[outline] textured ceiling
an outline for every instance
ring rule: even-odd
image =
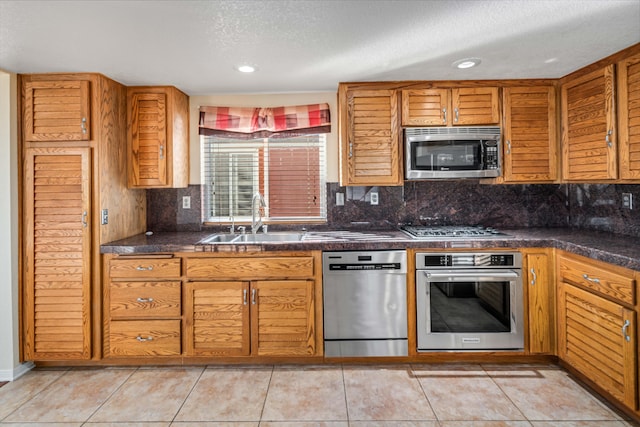
[[[99,1],[18,1],[0,0],[0,69],[18,73],[49,72],[100,72],[126,85],[174,85],[191,95],[234,93],[260,93],[334,91],[340,81],[501,79],[518,78],[558,78],[640,41],[640,0],[450,0],[397,0],[393,1],[337,0]],[[450,64],[463,57],[481,57],[482,64],[474,69],[454,70]],[[239,74],[233,66],[246,62],[256,65],[259,71],[251,75]]]

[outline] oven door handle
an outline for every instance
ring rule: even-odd
[[[452,282],[461,281],[469,281],[469,279],[473,279],[477,281],[490,281],[495,280],[497,281],[507,279],[513,279],[521,277],[520,273],[512,270],[503,270],[493,271],[489,270],[477,271],[471,271],[466,270],[462,271],[424,271],[425,274],[428,279],[445,279]]]

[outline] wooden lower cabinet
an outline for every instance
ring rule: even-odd
[[[315,341],[315,310],[314,283],[310,280],[267,280],[269,281],[192,282],[186,283],[186,298],[185,303],[186,321],[185,325],[186,351],[188,356],[204,355],[233,356],[312,356],[316,354]]]
[[[610,291],[616,288],[616,294],[627,295],[631,292],[632,300],[635,301],[635,284],[632,271],[627,271],[629,275],[625,280],[625,272],[618,268],[607,276],[606,264],[580,257],[561,254],[558,258],[558,314],[558,355],[560,359],[582,374],[590,381],[627,407],[635,410],[638,406],[638,374],[637,324],[636,313],[633,306],[613,296]]]
[[[555,304],[553,266],[553,258],[550,254],[550,250],[544,249],[528,249],[522,251],[523,259],[523,284],[526,289],[526,306],[528,310],[528,349],[531,354],[555,354]]]

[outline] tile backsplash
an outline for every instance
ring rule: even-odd
[[[327,183],[327,225],[307,228],[352,229],[389,229],[405,223],[431,225],[481,225],[504,229],[530,227],[569,227],[598,230],[640,237],[640,185],[580,184],[490,185],[474,180],[457,180],[453,181],[411,181],[399,187],[341,187],[336,183]],[[200,205],[200,185],[192,185],[184,189],[147,190],[148,229],[154,231],[192,231],[201,229]],[[634,198],[634,210],[622,208],[622,193],[631,193]],[[191,209],[182,209],[183,196],[191,196]],[[344,194],[344,206],[336,206],[336,193]],[[371,205],[371,195],[374,191],[378,193],[378,205]]]

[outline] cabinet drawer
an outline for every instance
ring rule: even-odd
[[[559,255],[558,269],[561,281],[583,286],[600,294],[614,299],[629,305],[634,305],[635,301],[635,279],[632,271],[624,271],[592,259],[563,255]]]
[[[189,278],[203,279],[226,278],[254,280],[265,278],[294,278],[313,277],[314,267],[314,257],[284,257],[250,258],[215,257],[217,258],[186,258],[186,273]]]
[[[138,278],[142,279],[147,278],[179,278],[181,274],[180,268],[181,266],[181,258],[133,258],[131,259],[114,259],[110,261],[109,273],[111,278]]]
[[[181,351],[180,343],[181,339],[180,330],[180,320],[147,320],[141,321],[136,320],[132,321],[114,321],[110,323],[110,354],[113,356],[171,356],[180,355]]]
[[[180,317],[181,313],[181,282],[176,281],[172,282],[112,282],[110,286],[110,311],[111,319],[118,319],[136,317]]]

